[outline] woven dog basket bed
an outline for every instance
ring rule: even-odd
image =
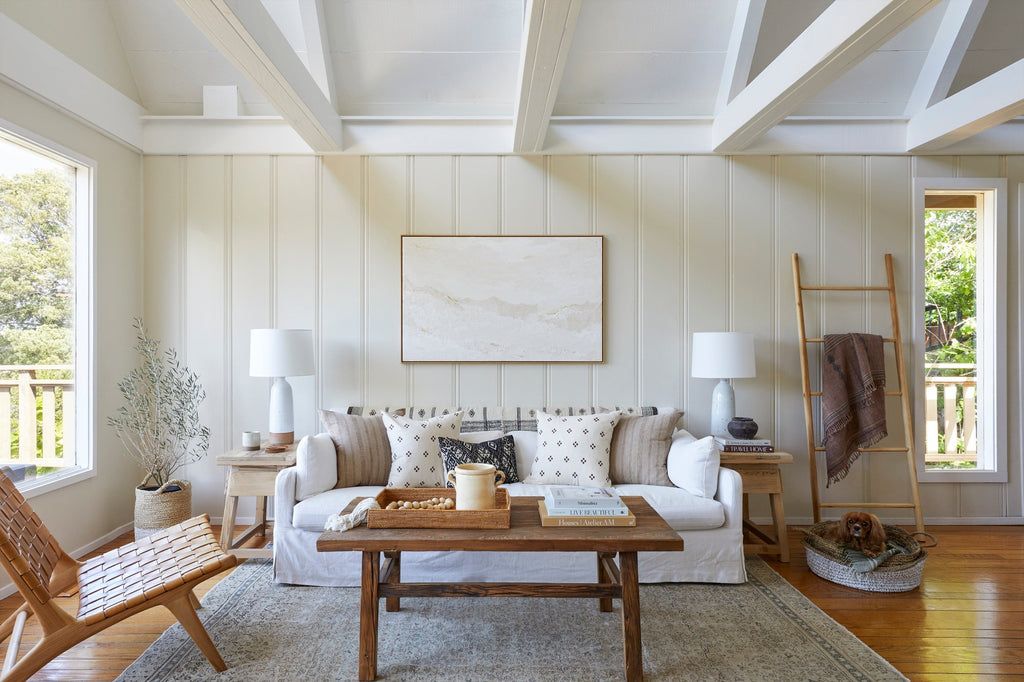
[[[881,565],[870,572],[857,572],[846,557],[842,546],[821,536],[827,528],[838,523],[834,521],[825,521],[804,530],[805,536],[802,543],[805,549],[808,566],[813,573],[831,582],[861,590],[879,592],[905,592],[917,588],[920,584],[927,553],[909,533],[896,526],[883,525],[888,541],[905,549],[908,553],[891,556]]]

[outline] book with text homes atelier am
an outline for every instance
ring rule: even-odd
[[[553,516],[578,517],[594,517],[625,516],[629,515],[629,510],[623,502],[616,491],[610,488],[567,486],[549,486],[545,492],[544,500],[548,515]]]
[[[715,446],[722,452],[745,453],[771,453],[775,451],[770,439],[737,439],[715,436]]]

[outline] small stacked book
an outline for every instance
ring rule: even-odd
[[[549,486],[539,506],[542,526],[562,526],[573,527],[596,526],[636,526],[636,519],[614,489],[602,487],[558,486]]]
[[[745,453],[772,453],[774,450],[770,439],[738,439],[719,436],[714,437],[716,447],[722,452]]]

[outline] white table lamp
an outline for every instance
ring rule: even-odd
[[[756,376],[755,365],[754,338],[752,334],[739,332],[706,332],[693,334],[691,377],[700,378],[716,378],[720,380],[712,393],[711,430],[712,435],[729,437],[727,426],[735,415],[735,400],[734,391],[728,380],[734,378],[748,378]]]
[[[294,414],[292,390],[285,377],[309,375],[314,373],[312,329],[252,329],[250,337],[250,375],[256,377],[273,377],[274,381],[271,388],[269,412],[269,437],[271,444],[289,444],[294,442]]]

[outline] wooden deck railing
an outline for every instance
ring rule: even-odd
[[[39,467],[63,467],[73,463],[74,459],[57,455],[64,453],[73,453],[75,429],[73,366],[57,365],[22,366],[0,365],[0,415],[7,415],[0,419],[0,465],[30,464]],[[69,377],[65,378],[36,378],[39,373]],[[17,447],[12,446],[17,439]]]
[[[977,421],[976,402],[977,376],[927,376],[925,380],[926,421],[926,443],[925,462],[947,462],[952,461],[977,462]],[[957,363],[925,364],[926,371],[939,370],[954,370],[961,374],[975,374],[976,365]],[[958,418],[957,403],[962,403],[962,415]]]

